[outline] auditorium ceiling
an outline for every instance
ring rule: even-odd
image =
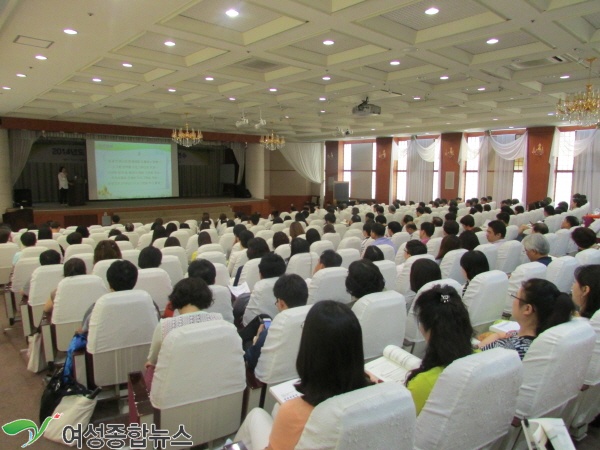
[[[600,0],[161,0],[0,0],[0,116],[166,128],[182,126],[188,113],[190,126],[206,131],[254,134],[272,130],[292,141],[335,140],[338,130],[353,130],[353,138],[562,124],[553,114],[558,98],[585,88],[588,72],[585,58],[600,57]],[[367,97],[382,109],[379,116],[356,117],[350,110]],[[593,83],[600,88],[600,59],[593,67]],[[267,126],[257,130],[254,125],[263,117]],[[248,126],[236,127],[243,115],[248,119]],[[425,14],[432,6],[440,10],[436,15]],[[231,8],[239,14],[234,18],[226,14]],[[65,34],[64,29],[76,30],[77,34]]]

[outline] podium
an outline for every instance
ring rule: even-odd
[[[68,196],[67,194],[68,202],[68,206],[80,206],[85,205],[86,193],[86,180],[78,177],[73,180],[69,183]]]

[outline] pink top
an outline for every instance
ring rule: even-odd
[[[270,434],[268,450],[293,450],[298,442],[310,415],[315,408],[300,397],[298,397],[282,404],[276,417]]]

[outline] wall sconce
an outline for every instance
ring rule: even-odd
[[[384,148],[380,153],[379,151],[378,158],[384,160],[382,159],[386,159],[387,153],[386,155],[386,151]]]
[[[444,155],[445,156],[448,158],[454,158],[455,154],[452,147],[450,147],[450,149],[445,152]]]
[[[544,154],[544,150],[541,144],[542,143],[538,143],[537,147],[534,147],[531,152],[533,155],[538,156],[538,157],[543,155]]]
[[[333,152],[330,152],[326,154],[327,159],[331,160],[335,157],[334,156]]]

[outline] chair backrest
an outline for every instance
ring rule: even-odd
[[[152,238],[152,234],[154,234],[150,232],[148,233],[142,234],[139,238],[137,246],[137,249],[141,250],[146,247],[147,247],[151,244]]]
[[[595,386],[600,384],[600,310],[597,310],[590,320],[590,324],[596,333],[596,337],[593,352],[587,372],[584,381],[587,386]]]
[[[359,259],[360,259],[360,254],[359,250],[352,248],[346,248],[342,249],[338,248],[337,252],[342,258],[342,262],[341,267],[348,268],[351,263]]]
[[[384,279],[385,283],[385,290],[394,290],[395,288],[397,272],[395,263],[393,261],[385,260],[375,261],[374,263],[379,269]]]
[[[523,360],[524,376],[517,400],[516,416],[520,418],[527,417],[543,417],[551,413],[553,417],[559,417],[563,408],[572,398],[576,397],[583,384],[590,361],[596,338],[595,332],[587,320],[574,319],[568,322],[550,328],[538,336],[532,343]]]
[[[213,243],[211,244],[207,244],[203,245],[198,248],[197,253],[199,255],[203,253],[210,252],[219,252],[223,254],[225,254],[225,250],[223,248],[220,244]]]
[[[254,372],[257,378],[264,383],[271,385],[297,378],[296,363],[304,321],[312,305],[306,305],[287,309],[279,313],[273,320],[270,327],[257,364]]]
[[[402,384],[392,383],[380,383],[330,398],[319,404],[312,412],[305,426],[298,443],[295,448],[299,450],[328,449],[364,449],[371,448],[404,450],[413,449],[414,441],[415,411],[410,392]]]
[[[260,231],[259,230],[256,234],[255,232],[255,237],[259,237],[265,240],[265,241],[273,237],[274,233],[272,230],[268,230],[264,229]]]
[[[208,251],[210,252],[198,253],[196,260],[201,259],[205,259],[210,261],[214,264],[217,263],[221,264],[226,265],[226,259],[225,254],[219,251]]]
[[[163,255],[161,263],[160,268],[166,271],[171,281],[173,287],[179,281],[184,278],[184,273],[182,269],[181,264],[178,257],[173,255]]]
[[[411,256],[401,265],[397,266],[397,270],[396,285],[395,290],[401,294],[406,295],[410,290],[410,273],[413,263],[419,259],[427,259],[434,260],[433,256],[429,254],[421,254],[419,255]]]
[[[310,251],[316,253],[319,258],[321,254],[326,250],[335,250],[334,247],[333,242],[332,242],[328,240],[321,240],[319,241],[313,242],[310,246]]]
[[[46,301],[50,296],[51,292],[55,289],[63,278],[63,264],[56,264],[54,265],[50,265],[37,267],[32,273],[28,301],[28,305],[33,306],[44,305]],[[33,323],[37,325],[41,317]]]
[[[133,250],[134,248],[133,244],[131,242],[127,241],[115,241],[117,245],[121,251],[122,252],[126,250]]]
[[[271,317],[274,318],[279,312],[275,304],[275,297],[273,291],[274,285],[278,278],[277,276],[276,277],[263,279],[256,283],[254,289],[251,294],[243,318],[243,325],[246,326],[255,317],[260,314],[267,314]]]
[[[556,243],[553,249],[551,243],[551,250],[550,255],[560,257],[567,254],[569,244],[571,241],[571,230],[565,229],[560,229],[554,233],[556,237]],[[555,253],[551,252],[554,251]]]
[[[323,234],[322,239],[322,241],[330,241],[333,245],[333,250],[337,250],[342,238],[341,234],[336,232],[337,233],[327,233]],[[339,224],[343,227],[346,227],[342,224]]]
[[[243,266],[238,283],[240,285],[246,282],[250,290],[252,290],[257,282],[261,279],[258,265],[259,266],[261,258],[256,258],[246,262]]]
[[[338,246],[338,250],[349,248],[354,248],[360,252],[361,248],[362,238],[361,240],[362,231],[354,230],[348,230]],[[352,235],[353,231],[357,231],[361,236]]]
[[[427,253],[434,257],[435,258],[439,252],[439,251],[441,244],[443,238],[439,237],[435,237],[437,238],[433,238],[429,239],[426,245],[427,247]]]
[[[309,291],[308,304],[311,305],[323,300],[334,300],[343,303],[350,303],[351,299],[350,295],[346,290],[345,283],[348,273],[348,269],[341,267],[332,267],[330,268],[324,268],[315,273],[311,280],[309,287]]]
[[[32,257],[39,258],[40,254],[47,250],[49,248],[42,246],[36,246],[38,245],[31,247],[26,247],[21,250],[21,258],[27,258]]]
[[[5,243],[0,245],[0,285],[6,285],[10,280],[10,275],[12,271],[12,261],[15,255],[19,250],[18,245],[13,243]]]
[[[102,260],[95,263],[92,272],[93,274],[98,276],[103,279],[107,288],[111,288],[110,287],[107,280],[107,272],[109,267],[116,261],[119,259],[108,259],[106,260]]]
[[[511,314],[512,309],[513,297],[510,295],[516,295],[518,291],[521,287],[523,282],[533,278],[546,279],[547,268],[544,264],[537,262],[529,262],[518,266],[512,273],[509,279],[508,289],[505,302],[504,313]]]
[[[476,327],[484,324],[491,323],[501,318],[507,295],[508,287],[508,277],[504,272],[497,270],[493,270],[476,275],[471,281],[463,297],[463,302],[468,310],[472,326]]]
[[[52,239],[41,239],[37,241],[36,246],[39,247],[44,247],[47,249],[51,249],[57,251],[61,256],[62,258],[62,252],[60,246],[56,240]]]
[[[128,237],[129,241],[133,248],[137,248],[139,242],[140,234],[134,231],[132,232],[126,232],[125,230],[122,234]]]
[[[581,265],[600,264],[600,250],[596,249],[586,249],[576,253],[575,257]]]
[[[574,280],[574,271],[580,264],[578,260],[571,256],[564,256],[557,258],[553,258],[552,262],[547,266],[546,277],[547,280],[555,284],[560,292],[570,293]]]
[[[544,223],[547,225],[549,232],[553,233],[560,229],[561,224],[563,220],[562,216],[558,214],[550,216],[549,216],[545,218]]]
[[[30,279],[35,269],[40,267],[39,257],[21,257],[15,265],[11,278],[11,291],[16,294],[20,294],[24,286]]]
[[[138,267],[139,261],[140,250],[136,249],[130,249],[128,250],[123,250],[121,251],[122,259],[130,262],[136,266],[137,267]]]
[[[119,384],[127,381],[127,373],[142,370],[146,359],[154,330],[158,322],[156,311],[149,294],[139,290],[112,292],[104,295],[97,300],[91,315],[87,346],[87,350],[93,357],[93,374],[94,384],[101,386]]]
[[[80,254],[75,254],[70,256],[69,258],[65,258],[64,260],[65,264],[69,259],[76,258],[80,259],[85,263],[86,269],[86,273],[88,274],[92,274],[94,265],[94,255],[91,253],[78,253]]]
[[[360,322],[363,333],[363,346],[365,359],[372,359],[383,355],[383,349],[388,345],[403,346],[407,314],[404,296],[394,291],[384,291],[363,296],[354,304],[352,309]]]
[[[444,256],[440,264],[442,278],[451,278],[462,284],[466,283],[466,278],[462,270],[460,263],[461,257],[468,251],[465,249],[455,249],[457,250],[452,250],[447,253]]]
[[[487,233],[483,231],[479,231],[475,233],[480,243],[480,245],[485,244],[489,243],[488,242],[486,234]]]
[[[73,256],[74,255],[84,253],[94,254],[94,249],[91,245],[85,244],[74,244],[68,246],[65,251],[64,259],[66,260]]]
[[[226,287],[220,285],[214,284],[209,286],[213,294],[213,303],[210,307],[206,309],[207,312],[211,312],[220,313],[223,317],[223,319],[233,324],[234,319],[231,298],[231,294],[230,290]]]
[[[187,272],[188,264],[187,257],[185,251],[182,247],[167,247],[160,250],[162,251],[163,257],[169,255],[177,257],[181,266],[183,273]]]
[[[215,284],[221,286],[228,287],[230,282],[230,278],[229,273],[227,268],[224,264],[220,263],[213,263],[215,268],[216,272]]]
[[[287,266],[286,273],[294,273],[299,275],[304,279],[311,277],[315,267],[318,263],[319,258],[317,254],[313,252],[308,253],[303,253],[297,254],[291,257],[289,261]]]
[[[493,244],[485,243],[487,244],[481,244],[474,249],[480,251],[487,257],[490,270],[494,270],[497,268],[498,252],[498,246]]]
[[[515,225],[510,225],[506,227],[506,233],[505,238],[507,241],[511,241],[517,239],[518,235],[518,227]]]
[[[192,234],[190,229],[180,229],[175,231],[170,234],[170,237],[174,237],[178,239],[180,244],[182,248],[186,245],[189,238]]]
[[[382,251],[385,259],[386,260],[393,262],[395,261],[396,251],[393,246],[386,244],[381,244],[376,246]]]
[[[522,244],[519,241],[514,240],[508,241],[498,246],[498,255],[496,263],[496,269],[504,272],[508,274],[512,273],[521,262],[521,256],[524,251]]]
[[[139,269],[137,282],[134,289],[146,291],[162,312],[164,310],[168,302],[168,297],[172,291],[172,283],[168,273],[163,268],[149,268],[145,269]]]
[[[424,407],[418,417],[415,432],[416,440],[415,449],[463,449],[486,448],[507,433],[516,407],[517,396],[523,376],[523,369],[517,351],[502,349],[492,349],[455,360],[442,373],[435,384]]]

